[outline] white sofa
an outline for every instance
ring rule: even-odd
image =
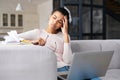
[[[57,66],[56,61],[56,57],[53,53],[52,51],[45,47],[30,45],[8,44],[6,45],[0,44],[0,80],[57,80],[57,69],[56,71]],[[92,51],[103,51],[114,50],[114,54],[110,64],[107,72],[104,78],[101,79],[106,80],[120,80],[120,75],[119,77],[120,71],[120,40],[72,40],[71,42],[71,46],[73,53],[75,52]]]
[[[71,42],[71,46],[73,53],[76,52],[92,51],[106,51],[111,50],[109,51],[114,50],[114,55],[113,56],[110,64],[106,74],[105,77],[101,78],[104,80],[120,80],[120,61],[119,63],[120,59],[120,40],[72,40]]]
[[[45,47],[30,45],[13,44],[0,44],[0,80],[57,80],[57,68],[56,70],[57,66],[56,57],[52,51]]]

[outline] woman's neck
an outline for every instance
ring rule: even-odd
[[[58,33],[58,32],[52,29],[46,28],[45,30],[49,33],[51,34],[55,34]]]

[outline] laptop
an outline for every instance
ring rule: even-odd
[[[63,72],[61,73],[60,71],[58,78],[62,79],[63,80],[87,80],[99,77],[105,76],[107,70],[110,62],[113,55],[114,51],[95,51],[97,52],[93,51],[95,52],[77,52],[73,54],[73,58],[70,69],[68,72]]]

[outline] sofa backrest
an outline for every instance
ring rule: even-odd
[[[53,53],[52,51],[45,47],[30,45],[0,45],[0,80],[57,80],[57,69],[56,71],[57,66],[56,57]]]
[[[92,40],[72,40],[71,43],[71,48],[73,52],[74,54],[74,52],[78,52],[91,51],[101,51],[101,49],[102,49],[100,45],[100,41]]]
[[[111,62],[109,66],[109,69],[119,69],[120,67],[120,61],[119,63],[120,59],[120,44],[119,46],[120,41],[120,39],[118,43],[116,40],[103,40],[101,43],[102,51],[108,51],[113,50],[114,52],[114,54],[112,58]]]
[[[120,67],[120,62],[119,64],[120,58],[120,40],[72,40],[71,42],[71,46],[73,53],[76,52],[92,51],[114,51],[114,52],[111,62],[109,66],[109,69],[119,69]]]

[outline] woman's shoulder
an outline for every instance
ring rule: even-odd
[[[61,37],[64,36],[62,32],[60,32],[58,33],[56,34]],[[69,33],[68,36],[70,37]]]
[[[63,36],[63,33],[62,32],[58,32],[57,35],[61,37]]]

